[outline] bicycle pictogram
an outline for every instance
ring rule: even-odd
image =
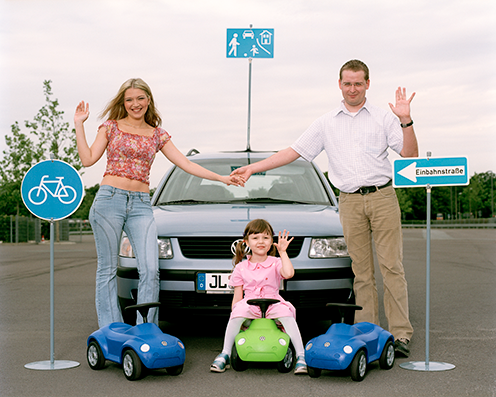
[[[65,177],[55,177],[55,180],[45,180],[49,175],[44,175],[41,179],[39,185],[34,187],[29,190],[28,197],[30,202],[35,205],[39,205],[43,204],[46,200],[49,193],[53,198],[58,198],[61,203],[66,204],[70,204],[76,199],[77,195],[76,191],[73,187],[68,185],[64,185],[62,181]],[[56,184],[54,192],[48,188],[47,184]]]

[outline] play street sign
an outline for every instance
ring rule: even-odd
[[[405,158],[393,160],[393,187],[414,187],[435,186],[444,186],[465,185],[469,185],[468,166],[468,159],[465,157],[439,158],[428,157],[430,158]]]
[[[257,29],[249,28],[247,29],[227,29],[227,47],[226,54],[227,58],[274,58],[274,29]]]

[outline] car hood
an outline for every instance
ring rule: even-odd
[[[165,237],[198,236],[241,236],[247,223],[252,220],[259,218],[266,219],[273,227],[275,233],[285,229],[297,236],[342,236],[343,234],[336,207],[320,205],[282,204],[273,205],[229,204],[216,204],[214,205],[178,205],[153,207],[156,222],[159,236]]]

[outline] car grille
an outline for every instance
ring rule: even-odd
[[[178,240],[181,251],[184,257],[191,259],[232,259],[231,244],[238,238],[228,237],[180,237]],[[299,255],[305,237],[295,237],[287,249],[288,256],[291,258],[297,257]]]

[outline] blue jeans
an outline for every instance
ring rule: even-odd
[[[106,185],[102,185],[96,195],[90,211],[89,218],[94,234],[98,261],[96,277],[96,308],[99,328],[114,322],[123,322],[118,300],[116,272],[117,273],[119,245],[122,231],[126,233],[132,246],[137,263],[139,278],[137,303],[158,302],[160,287],[158,257],[157,230],[150,203],[150,197],[148,193],[128,191]],[[158,309],[154,308],[149,311],[148,321],[158,324]],[[137,312],[137,323],[142,323],[142,316]]]

